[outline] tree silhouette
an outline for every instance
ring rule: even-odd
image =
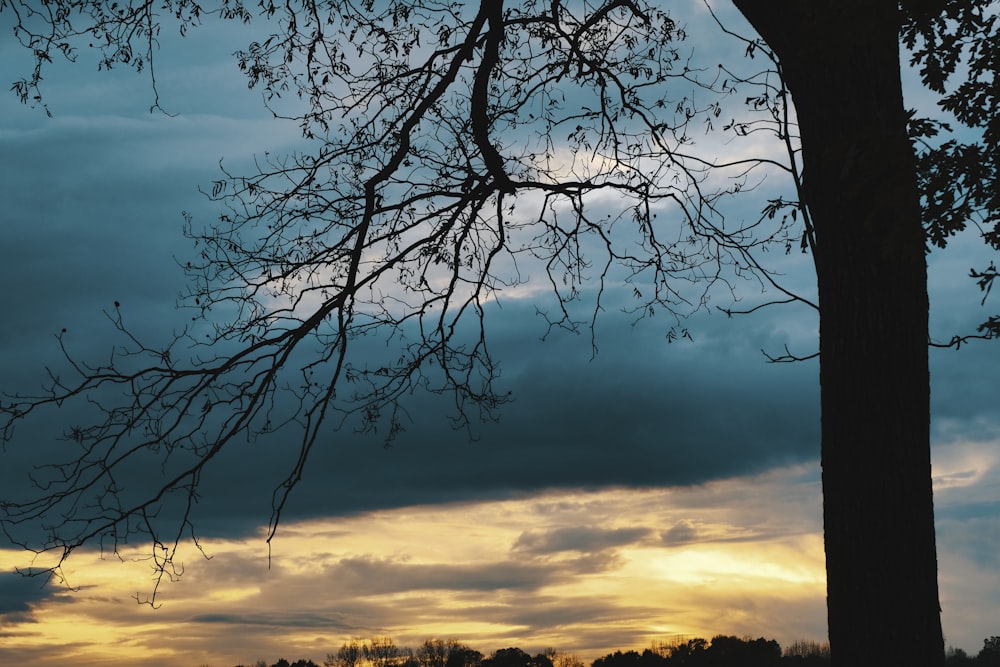
[[[630,650],[625,652],[618,651],[612,654],[599,658],[592,663],[592,667],[661,667],[666,664],[671,664],[664,656],[647,649],[641,654],[634,650]]]
[[[977,664],[986,665],[990,667],[1000,666],[1000,636],[993,636],[988,638],[984,639],[984,644],[977,656]]]
[[[782,655],[783,663],[798,665],[802,667],[821,667],[830,663],[829,659],[830,653],[828,645],[812,641],[797,641],[784,648]]]
[[[398,667],[412,663],[413,667],[418,664],[423,664],[419,655],[415,656],[411,650],[397,646],[391,637],[385,636],[376,636],[366,640],[353,639],[342,644],[337,653],[328,655],[327,659],[324,663],[325,667]],[[433,640],[428,640],[425,647]]]
[[[416,659],[422,667],[462,667],[466,664],[469,648],[454,639],[428,639],[413,653]]]
[[[533,663],[533,659],[529,654],[518,648],[511,647],[497,650],[489,657],[484,659],[481,664],[485,667],[532,667]]]
[[[72,373],[55,377],[42,393],[5,399],[3,435],[44,406],[83,401],[99,412],[93,423],[66,429],[80,453],[52,465],[38,498],[4,503],[3,529],[51,527],[44,543],[22,542],[63,560],[85,543],[150,536],[155,567],[171,575],[178,543],[194,533],[189,516],[203,470],[233,441],[294,427],[301,436],[287,476],[274,492],[271,537],[325,424],[398,433],[403,400],[416,388],[453,396],[458,426],[477,414],[490,419],[507,396],[494,386],[496,364],[489,351],[487,317],[492,300],[534,270],[547,278],[558,301],[550,326],[585,327],[573,305],[588,280],[596,284],[595,317],[608,280],[633,283],[637,313],[690,313],[733,274],[752,272],[785,300],[804,300],[784,290],[759,257],[766,247],[800,247],[813,255],[819,286],[823,485],[832,659],[839,665],[940,665],[945,660],[938,604],[930,467],[926,243],[942,244],[972,218],[997,247],[996,126],[996,19],[989,3],[950,3],[940,0],[733,0],[763,38],[745,46],[774,64],[771,73],[752,78],[692,68],[679,47],[685,31],[656,3],[615,0],[588,7],[532,0],[445,5],[419,0],[323,4],[261,3],[276,33],[238,53],[239,66],[276,114],[296,117],[311,151],[260,160],[257,174],[225,174],[209,193],[229,208],[216,225],[186,228],[200,255],[186,267],[193,281],[189,301],[214,326],[204,340],[185,334],[162,346],[133,337],[118,306],[111,317],[125,344],[97,367],[77,362],[60,336]],[[72,57],[76,35],[96,36],[103,66],[149,67],[159,23],[150,0],[135,0],[130,11],[102,0],[52,2],[63,10],[16,20],[15,34],[36,56],[36,69],[13,87],[22,100],[38,102],[42,68],[56,50]],[[929,145],[917,160],[910,142],[946,129],[906,113],[900,85],[899,38],[912,47],[926,83],[965,126],[981,130],[981,142]],[[748,109],[718,130],[738,137],[767,131],[788,151],[788,162],[740,159],[722,165],[692,152],[693,127],[714,129],[728,95],[749,90]],[[720,204],[747,181],[715,186],[718,170],[785,170],[796,195],[769,203],[761,220],[743,225],[720,218]],[[163,474],[142,498],[120,494],[119,476],[131,461],[160,456]],[[166,0],[183,31],[209,13],[249,22],[252,12],[237,0],[207,11],[190,0]],[[359,338],[379,334],[396,344],[396,356],[378,364],[357,353]],[[972,273],[986,294],[997,272],[993,265]],[[997,334],[996,318],[984,323],[978,336]],[[969,73],[966,81],[952,85],[957,70]],[[175,502],[180,514],[160,513]],[[790,122],[790,93],[798,124]]]
[[[965,46],[996,30],[996,20],[982,15],[986,3],[949,7],[933,2],[895,3],[816,3],[735,1],[778,57],[796,107],[803,146],[806,197],[816,235],[814,253],[820,296],[820,322],[823,486],[830,642],[835,665],[942,664],[944,655],[938,604],[929,443],[929,380],[926,351],[928,310],[924,256],[927,239],[922,223],[916,161],[907,134],[909,116],[903,107],[898,57],[900,32],[909,45],[924,39],[915,59],[924,63],[924,81],[941,93]],[[982,87],[972,79],[944,101],[946,106]],[[991,55],[972,68],[980,73],[995,64]],[[972,113],[965,120],[981,126],[984,119]],[[995,208],[987,212],[988,222],[997,223]],[[956,221],[934,223],[954,231]],[[996,173],[977,175],[995,184]],[[931,240],[943,243],[943,235],[931,233]]]
[[[483,658],[482,654],[478,651],[470,648],[463,645],[457,649],[449,652],[446,667],[474,667],[480,664]]]
[[[353,639],[341,645],[336,654],[330,654],[324,664],[325,667],[355,667],[362,660],[362,649],[358,640]]]
[[[324,662],[325,667],[343,667],[401,665],[428,667],[474,667],[482,661],[481,653],[453,639],[427,639],[415,650],[396,646],[391,637],[372,637],[368,640],[352,639],[342,644],[336,654],[329,654]]]
[[[975,659],[969,656],[963,649],[950,647],[949,648],[946,653],[946,665],[950,666],[967,665],[972,665],[976,663]]]
[[[709,647],[705,652],[706,660],[706,665],[742,665],[746,667],[777,667],[780,663],[782,653],[780,645],[774,640],[768,640],[760,638],[754,640],[742,639],[732,636],[719,635],[713,638]]]

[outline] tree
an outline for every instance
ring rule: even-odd
[[[496,650],[490,657],[483,660],[481,664],[485,667],[533,667],[535,663],[530,655],[519,648],[511,647]]]
[[[391,637],[385,636],[376,636],[361,645],[363,659],[373,667],[393,667],[402,663],[410,657],[409,651],[396,646]]]
[[[457,649],[449,652],[446,667],[476,667],[481,663],[483,656],[479,651],[463,645]]]
[[[695,666],[704,664],[709,646],[709,642],[703,638],[693,638],[685,642],[674,647],[670,653],[670,663],[685,666]]]
[[[820,344],[824,525],[827,560],[829,629],[833,664],[941,664],[944,654],[937,589],[937,570],[930,469],[930,415],[926,344],[928,339],[925,252],[927,239],[922,224],[916,165],[907,132],[908,116],[903,104],[898,57],[902,15],[895,2],[840,3],[761,2],[735,0],[778,57],[796,107],[802,139],[806,195],[816,239],[814,250],[820,297]],[[905,3],[908,37],[920,31],[931,49],[933,28],[942,28],[942,3]],[[962,20],[958,40],[974,35],[973,25],[995,31],[995,21],[977,16],[985,4],[948,10]],[[940,70],[929,82],[944,89]],[[935,219],[930,229],[951,227]],[[924,53],[928,63],[939,57]],[[954,60],[942,70],[953,72]],[[940,41],[950,41],[943,29]]]
[[[968,665],[975,664],[975,660],[968,655],[963,649],[959,648],[949,647],[946,653],[946,665]]]
[[[360,665],[367,667],[397,667],[408,663],[412,660],[416,663],[411,651],[397,646],[391,637],[385,636],[375,636],[368,640],[353,639],[341,645],[336,654],[329,654],[323,665],[327,667],[356,667]]]
[[[259,173],[220,178],[210,193],[231,208],[215,226],[187,232],[200,246],[189,299],[205,318],[227,313],[187,361],[176,354],[186,336],[159,346],[134,339],[119,308],[111,316],[127,347],[96,368],[79,363],[64,346],[73,376],[55,378],[42,394],[10,397],[3,404],[5,440],[16,423],[47,405],[89,401],[98,411],[93,423],[66,429],[83,453],[52,468],[51,485],[34,500],[4,503],[5,531],[61,516],[41,550],[55,550],[59,563],[82,544],[149,533],[160,572],[170,572],[177,545],[191,531],[190,512],[202,471],[232,440],[294,425],[302,433],[298,454],[274,495],[271,536],[326,422],[400,433],[400,402],[416,388],[453,395],[458,426],[478,410],[488,419],[507,397],[497,389],[484,318],[492,297],[521,280],[520,266],[536,263],[560,301],[550,326],[578,327],[574,304],[587,277],[597,282],[596,315],[606,279],[623,276],[634,283],[638,314],[701,307],[728,274],[751,271],[789,300],[806,301],[783,289],[757,256],[762,247],[800,245],[814,257],[819,291],[823,485],[831,652],[835,665],[940,665],[945,660],[938,603],[930,466],[926,243],[943,244],[970,219],[994,226],[983,238],[997,248],[996,125],[996,21],[986,2],[733,0],[764,39],[746,47],[773,60],[776,77],[714,76],[690,67],[677,47],[684,31],[660,6],[629,0],[610,0],[587,10],[559,2],[485,0],[473,6],[417,1],[353,4],[260,4],[277,32],[238,54],[240,67],[276,113],[297,118],[313,152],[262,160]],[[72,56],[74,34],[97,35],[105,66],[151,63],[158,24],[147,0],[136,0],[130,11],[100,0],[55,2],[67,11],[17,20],[16,34],[36,55],[37,69],[13,88],[26,101],[40,100],[41,69],[54,50]],[[691,127],[720,117],[723,99],[737,90],[753,89],[745,115],[721,129],[740,136],[766,129],[788,148],[788,163],[747,159],[719,165],[691,153]],[[928,139],[945,127],[908,115],[901,98],[899,38],[913,48],[925,82],[964,125],[982,130],[982,142],[929,144],[917,160],[910,139]],[[794,183],[796,198],[770,202],[760,224],[723,225],[716,207],[743,184],[714,188],[712,175],[724,169],[784,169]],[[121,498],[115,479],[123,462],[155,453],[164,458],[164,478],[143,498]],[[396,359],[373,367],[352,357],[360,337],[379,332],[400,343]],[[167,0],[183,31],[209,13],[191,0]],[[253,19],[240,1],[210,10],[227,19]],[[672,92],[677,81],[717,98],[705,104]],[[997,273],[993,265],[972,274],[986,293]],[[165,501],[182,508],[173,523],[158,513]],[[125,404],[110,402],[109,389],[130,387]],[[620,207],[610,213],[596,202],[613,192]],[[991,317],[977,335],[992,338],[1000,324]],[[283,390],[297,397],[292,406],[274,399]],[[960,64],[969,78],[952,88]],[[27,7],[18,0],[0,0],[0,7]]]
[[[984,639],[984,645],[977,656],[977,664],[987,665],[992,667],[1000,664],[1000,636],[993,636],[988,638]]]
[[[820,666],[829,664],[829,659],[830,653],[828,645],[812,641],[795,641],[784,649],[782,655],[783,662],[791,664]]]
[[[774,640],[766,640],[762,637],[755,640],[720,635],[713,638],[710,645],[705,654],[707,665],[739,665],[747,667],[777,667],[780,663],[782,653],[779,644]]]
[[[581,659],[574,654],[561,652],[553,647],[547,647],[540,655],[535,657],[536,664],[541,664],[539,660],[540,656],[548,658],[551,663],[556,667],[585,667]]]
[[[427,639],[415,652],[414,658],[423,667],[472,667],[482,661],[482,654],[455,639]]]
[[[620,650],[599,658],[593,662],[591,667],[636,667],[640,664],[641,656],[637,651],[631,650],[624,653]]]
[[[363,655],[361,645],[356,638],[342,644],[338,650],[337,654],[330,654],[324,663],[325,667],[355,667],[362,659]]]
[[[895,2],[821,4],[736,2],[778,56],[795,103],[802,137],[805,187],[816,238],[814,253],[820,297],[820,361],[824,527],[827,560],[829,633],[834,664],[852,665],[883,664],[933,664],[943,659],[944,649],[939,617],[930,466],[930,424],[925,251],[913,154],[907,135],[898,60],[899,20]],[[866,17],[859,31],[857,16]],[[874,551],[859,545],[879,545]]]
[[[422,667],[446,667],[452,654],[457,652],[465,648],[456,639],[427,639],[415,652],[415,657]]]
[[[672,654],[672,649],[662,654],[649,649],[645,649],[641,654],[633,650],[623,653],[619,651],[605,656],[594,661],[592,667],[662,667],[669,663],[668,657]]]

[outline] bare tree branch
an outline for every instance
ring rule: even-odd
[[[636,317],[666,312],[676,324],[707,305],[715,290],[736,297],[735,279],[749,279],[804,304],[756,259],[768,247],[814,247],[808,220],[795,201],[771,201],[757,221],[725,220],[722,208],[727,197],[756,187],[758,170],[778,168],[802,188],[787,97],[776,69],[758,78],[700,70],[680,53],[684,30],[653,4],[616,0],[594,6],[490,0],[471,5],[424,2],[264,4],[274,34],[238,53],[239,66],[276,115],[297,119],[310,149],[285,156],[260,155],[252,174],[232,174],[225,165],[206,195],[226,208],[217,221],[202,229],[188,215],[185,228],[197,254],[182,265],[191,282],[183,304],[196,312],[191,324],[162,346],[144,342],[127,325],[120,307],[108,315],[121,343],[102,364],[80,362],[65,335],[58,336],[65,366],[39,393],[6,395],[1,405],[3,442],[13,441],[15,426],[49,406],[86,405],[92,419],[65,431],[74,453],[38,472],[34,499],[3,501],[1,524],[9,539],[44,556],[37,570],[53,574],[77,548],[97,543],[114,552],[127,541],[150,540],[149,558],[159,577],[146,601],[153,604],[160,581],[181,575],[174,558],[182,541],[197,540],[192,513],[203,474],[232,443],[284,431],[297,439],[281,481],[274,487],[267,541],[272,539],[313,451],[331,430],[379,431],[389,443],[403,431],[407,397],[420,390],[451,396],[454,427],[470,429],[474,419],[491,419],[506,400],[483,321],[491,304],[532,277],[548,282],[556,306],[544,315],[550,327],[593,328],[607,289],[631,289]],[[81,36],[100,34],[115,63],[145,66],[160,28],[149,3],[127,4],[123,15],[98,0],[86,0],[73,22],[48,16],[52,33],[21,31],[24,43],[48,52]],[[765,130],[787,151],[787,165],[771,156],[722,162],[694,154],[690,131],[699,124],[736,139]],[[167,2],[184,30],[208,14],[249,22],[250,14],[240,3],[225,3],[209,12],[187,0]],[[715,130],[712,123],[739,88],[753,92],[737,109],[743,119]],[[358,342],[376,336],[387,344],[387,357],[373,360]],[[594,280],[587,318],[577,314],[585,283]],[[16,90],[21,97],[37,94],[39,74]],[[144,471],[142,490],[124,483],[135,469]],[[149,52],[134,56],[135,39]]]

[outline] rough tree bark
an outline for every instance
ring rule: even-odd
[[[928,309],[924,234],[921,222],[913,152],[907,136],[900,78],[898,13],[896,0],[733,0],[779,58],[796,107],[803,148],[805,194],[816,232],[815,258],[819,288],[824,522],[827,565],[829,634],[834,664],[841,667],[943,665],[944,651],[940,617],[930,464],[930,386],[928,366]]]

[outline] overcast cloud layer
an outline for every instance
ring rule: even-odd
[[[499,423],[473,424],[474,439],[448,426],[446,400],[414,395],[404,436],[386,450],[379,438],[332,431],[318,449],[289,507],[289,523],[414,506],[527,498],[552,490],[663,489],[757,475],[769,483],[793,484],[772,470],[816,470],[819,448],[817,363],[767,364],[762,352],[809,354],[815,350],[815,315],[806,308],[773,308],[731,319],[719,312],[702,312],[684,323],[694,338],[667,344],[664,334],[676,322],[664,317],[639,322],[615,310],[627,297],[612,290],[596,331],[598,355],[594,357],[589,336],[558,332],[541,342],[545,328],[532,299],[501,295],[500,309],[489,313],[494,356],[501,361],[501,384],[515,399],[501,410]],[[184,282],[177,264],[193,251],[181,234],[182,210],[207,224],[216,213],[196,189],[216,178],[219,158],[237,167],[265,148],[279,153],[299,143],[296,127],[273,121],[246,88],[228,54],[244,39],[228,29],[198,37],[179,52],[165,53],[160,66],[160,98],[175,117],[148,113],[148,80],[128,73],[95,74],[90,63],[53,68],[47,89],[54,118],[21,106],[10,95],[0,98],[0,277],[5,288],[4,315],[0,319],[1,391],[27,391],[44,381],[44,367],[59,363],[55,332],[68,328],[67,342],[82,355],[107,355],[111,325],[102,313],[118,300],[127,319],[142,333],[164,336],[183,327],[189,316],[174,307]],[[969,627],[960,645],[974,650],[984,625],[974,617],[997,607],[999,566],[1000,536],[996,456],[989,447],[1000,442],[1000,419],[996,406],[1000,361],[995,345],[971,344],[959,352],[932,350],[935,462],[948,462],[938,476],[938,526],[949,641]],[[586,574],[614,570],[615,554],[628,545],[686,545],[710,543],[691,517],[669,516],[669,525],[580,523],[577,514],[547,524],[531,513],[530,522],[503,542],[503,550],[519,556],[500,563],[403,564],[384,554],[362,550],[322,562],[322,571],[341,588],[328,592],[345,600],[421,590],[461,590],[469,601],[481,593],[554,588]],[[284,441],[274,440],[238,446],[207,473],[197,526],[207,539],[257,539],[270,514],[271,491],[284,475]],[[951,250],[931,254],[932,333],[938,340],[969,331],[988,314],[967,274],[977,239],[959,238]],[[56,414],[23,427],[3,457],[0,480],[5,498],[28,492],[26,471],[67,447],[58,439],[73,415]],[[334,620],[310,608],[300,612],[284,597],[288,617],[248,616],[221,605],[190,619],[211,636],[214,626],[308,626],[320,614],[322,628],[340,627],[346,635],[392,627],[399,619],[356,621],[345,610]],[[0,575],[0,614],[5,625],[33,620],[32,611],[55,596],[68,605],[73,596],[9,575]],[[514,626],[541,629],[559,612],[531,597]],[[233,587],[247,586],[259,562],[249,556],[232,556]],[[7,39],[0,43],[0,79],[12,81],[21,60]],[[809,264],[791,257],[789,283],[809,289]],[[813,506],[811,523],[794,534],[816,536],[819,507]],[[577,608],[596,630],[600,616]],[[587,634],[586,647],[609,646]],[[794,618],[797,602],[785,607],[784,618]],[[801,603],[815,615],[815,598]],[[721,504],[741,503],[722,493]],[[523,639],[529,632],[496,636]],[[615,608],[625,614],[634,601]]]

